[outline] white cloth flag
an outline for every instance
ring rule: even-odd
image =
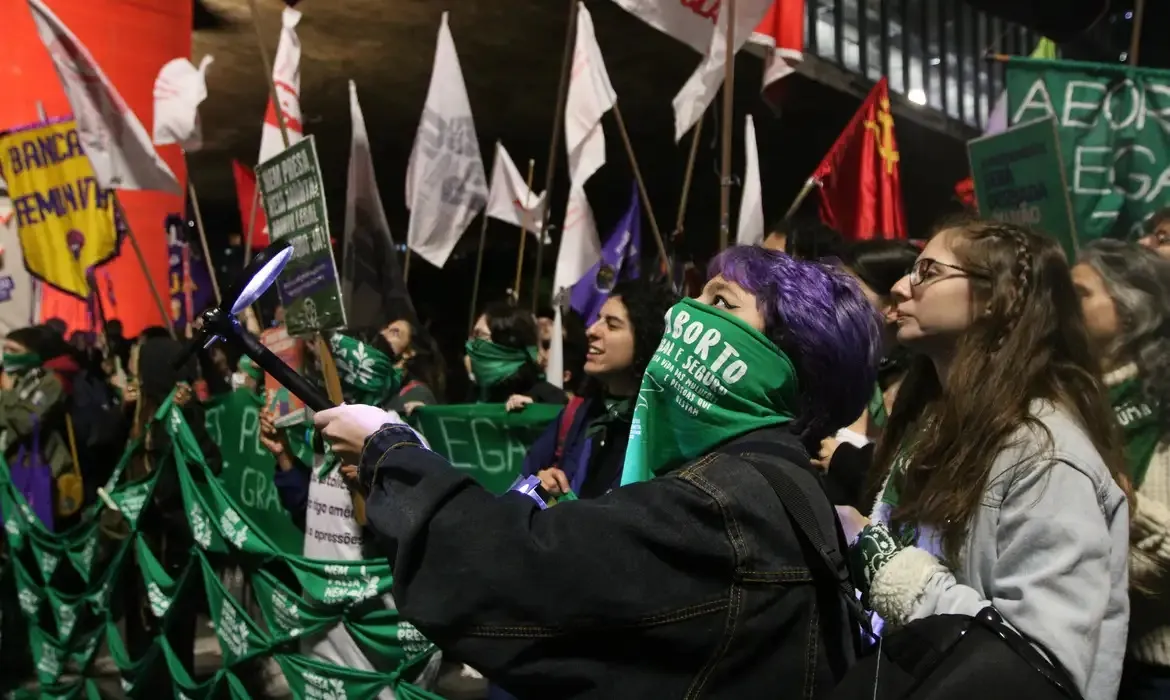
[[[723,80],[726,56],[727,3],[721,3],[716,27],[710,36],[710,41],[705,57],[672,102],[675,114],[675,137],[677,142],[697,123],[718,92]],[[736,15],[734,23],[734,52],[738,52],[748,40],[774,0],[740,0],[736,4]]]
[[[282,13],[282,27],[273,66],[272,78],[289,139],[289,146],[304,138],[300,100],[300,75],[301,43],[295,29],[303,14],[287,6]],[[283,151],[285,146],[276,112],[270,95],[263,126],[258,162],[264,162]]]
[[[448,12],[443,12],[430,83],[423,112],[410,157],[406,179],[406,201],[410,214],[407,242],[409,248],[436,267],[442,268],[467,227],[484,205],[488,195],[486,179],[470,105],[454,42],[448,24]]]
[[[87,49],[41,0],[27,0],[40,38],[49,53],[73,113],[80,139],[93,168],[98,185],[104,189],[149,190],[180,194],[182,190],[174,174],[154,149],[147,131],[105,75]]]
[[[18,233],[17,218],[5,184],[0,178],[0,256],[0,338],[5,337],[9,332],[35,324],[38,320],[35,301],[36,297],[34,281],[25,267]]]
[[[563,380],[563,342],[561,308],[567,305],[568,290],[582,278],[601,258],[601,247],[594,219],[584,188],[586,181],[606,163],[605,139],[601,119],[616,104],[616,95],[609,78],[596,38],[591,16],[583,3],[579,3],[573,62],[566,103],[565,134],[570,176],[570,190],[553,282],[555,317],[546,374],[550,383],[560,387]]]
[[[187,58],[176,58],[165,64],[159,73],[154,84],[154,119],[153,140],[156,145],[179,144],[186,152],[196,152],[202,148],[202,135],[198,107],[207,98],[206,71],[214,57],[206,55],[197,69]]]
[[[537,195],[531,191],[503,145],[497,142],[486,210],[486,216],[523,228],[538,237],[542,225],[546,198],[544,193]]]
[[[737,226],[736,245],[758,245],[764,240],[765,225],[760,174],[758,149],[753,117],[747,114],[745,122],[745,173]]]

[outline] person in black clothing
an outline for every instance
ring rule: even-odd
[[[842,259],[843,269],[857,281],[870,304],[881,314],[884,322],[883,343],[884,355],[879,367],[877,386],[867,409],[850,427],[822,441],[818,457],[814,462],[825,471],[826,488],[835,505],[850,506],[867,513],[872,505],[872,498],[867,489],[869,467],[872,461],[876,439],[881,433],[900,384],[909,367],[910,353],[896,341],[897,328],[891,289],[898,281],[910,272],[921,250],[909,241],[870,240],[854,242],[845,251]],[[842,433],[852,433],[855,443],[844,439]],[[864,444],[855,444],[857,437],[866,438]]]
[[[644,280],[636,279],[621,282],[614,287],[597,320],[586,332],[587,351],[583,366],[586,377],[583,390],[533,444],[526,456],[523,471],[524,476],[537,474],[546,490],[555,497],[571,491],[582,499],[600,496],[616,486],[622,470],[633,409],[633,400],[641,383],[643,374],[665,329],[664,315],[678,299],[669,287]]]
[[[387,408],[407,416],[418,406],[442,403],[446,393],[446,374],[442,353],[435,338],[423,327],[410,318],[404,316],[394,320],[380,331],[388,346],[391,355],[396,358],[396,366],[403,371],[402,383],[397,395],[392,398]]]
[[[858,604],[848,580],[834,513],[805,451],[861,413],[872,391],[880,349],[880,323],[854,281],[836,269],[749,245],[721,252],[701,296],[676,303],[639,389],[620,487],[597,498],[548,504],[539,494],[515,491],[496,497],[421,443],[415,432],[375,406],[343,406],[316,414],[314,422],[367,496],[367,518],[395,572],[393,594],[401,615],[453,657],[460,658],[517,698],[703,698],[826,697],[854,658],[856,636],[846,614]],[[804,505],[799,533],[784,502]]]
[[[822,222],[819,218],[806,218],[802,219],[784,219],[774,224],[762,243],[763,247],[773,250],[781,251],[798,260],[816,261],[830,259],[840,259],[845,255],[846,244],[840,233]]]
[[[474,324],[472,337],[468,342],[466,360],[475,385],[476,399],[484,403],[504,403],[514,395],[526,396],[536,403],[564,404],[566,400],[565,392],[546,381],[539,362],[539,339],[536,323],[530,312],[502,301],[489,306]]]

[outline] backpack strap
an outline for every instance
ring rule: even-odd
[[[554,455],[554,464],[559,467],[564,454],[564,450],[568,435],[574,422],[576,415],[584,402],[584,399],[580,397],[572,397],[562,413],[558,426],[558,431],[556,447]]]
[[[778,497],[800,536],[815,552],[823,574],[832,578],[851,618],[869,635],[873,635],[869,618],[858,599],[842,549],[843,538],[834,516],[835,530],[832,538],[827,537],[813,510],[813,498],[819,497],[828,500],[813,474],[799,480],[792,470],[783,468],[768,458],[780,458],[798,465],[809,461],[803,452],[774,442],[735,443],[740,456],[761,474]]]
[[[401,397],[405,395],[422,384],[419,380],[411,380],[399,390],[398,396]]]

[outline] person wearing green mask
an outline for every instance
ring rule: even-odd
[[[564,391],[548,382],[540,365],[539,337],[535,320],[529,311],[503,302],[490,305],[478,318],[466,346],[465,364],[474,387],[472,400],[482,403],[504,403],[514,396],[525,396],[537,403],[564,404],[567,399]]]
[[[1135,493],[1131,503],[1130,542],[1130,635],[1120,698],[1164,697],[1170,690],[1170,610],[1165,603],[1170,587],[1164,572],[1170,568],[1170,414],[1166,413],[1170,403],[1170,263],[1138,245],[1100,239],[1081,248],[1079,262],[1071,272],[1079,292],[1090,338],[1101,362],[1110,400],[1123,435],[1126,461]]]
[[[879,319],[852,278],[830,266],[794,260],[783,253],[744,245],[726,250],[713,261],[703,294],[673,306],[637,391],[620,487],[592,499],[562,501],[551,508],[536,487],[495,496],[421,443],[395,416],[362,406],[344,406],[315,415],[319,430],[342,460],[356,467],[357,486],[367,493],[367,517],[394,569],[394,594],[401,613],[429,638],[516,697],[594,696],[610,698],[765,697],[781,693],[820,698],[829,693],[855,654],[849,612],[858,606],[837,543],[835,514],[810,462],[809,451],[861,413],[872,394],[881,347]],[[809,517],[798,529],[771,483],[789,483],[786,503],[799,502]]]

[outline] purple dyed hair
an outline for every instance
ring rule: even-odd
[[[853,278],[831,265],[796,260],[783,253],[754,246],[736,246],[723,251],[708,266],[708,279],[719,276],[738,285],[756,297],[759,309],[765,320],[765,333],[790,357],[797,371],[801,396],[801,413],[794,427],[809,447],[859,418],[873,394],[882,345],[882,325],[879,317]]]

